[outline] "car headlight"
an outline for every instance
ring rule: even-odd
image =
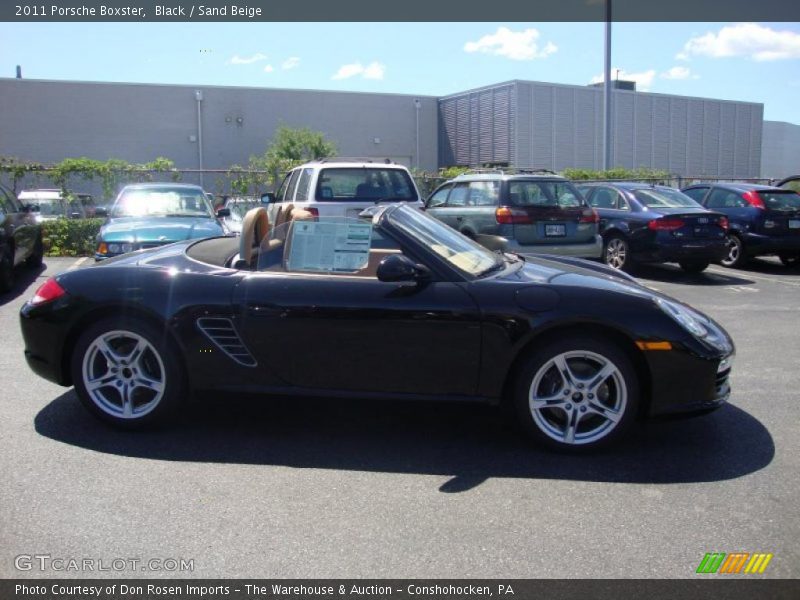
[[[663,311],[671,317],[685,329],[697,338],[704,338],[709,335],[709,331],[702,323],[696,314],[689,309],[677,303],[666,300],[662,298],[656,298],[655,302]]]
[[[108,244],[108,249],[109,253],[113,253],[114,254],[119,253],[120,249],[120,248],[119,244],[111,243],[112,244]]]
[[[127,253],[132,251],[133,249],[133,245],[129,243],[125,243],[121,245],[121,249],[123,253]]]

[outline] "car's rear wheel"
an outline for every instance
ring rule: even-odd
[[[133,319],[115,320],[107,319],[87,329],[78,340],[71,361],[71,372],[76,391],[82,403],[96,417],[115,426],[128,429],[136,429],[164,421],[174,414],[182,399],[185,387],[182,368],[177,358],[179,354],[163,333],[145,322]]]
[[[37,238],[32,252],[26,260],[26,265],[31,268],[35,268],[41,266],[43,261],[44,252],[43,241],[40,233],[40,235]]]
[[[626,239],[617,235],[613,235],[605,240],[603,257],[606,265],[612,268],[628,272],[632,270],[633,266],[633,261],[630,255],[630,250],[629,245]]]
[[[586,451],[609,444],[621,437],[633,423],[638,407],[639,386],[636,372],[629,357],[617,345],[598,338],[575,335],[550,343],[530,356],[521,369],[515,387],[514,402],[518,419],[524,430],[537,441],[554,448],[578,451]]]
[[[9,247],[0,247],[0,293],[8,292],[13,288],[14,282],[13,249],[12,251]]]
[[[688,273],[700,273],[706,270],[710,263],[707,261],[692,260],[690,261],[682,261],[678,263],[684,271]]]
[[[735,234],[729,234],[726,239],[728,250],[728,255],[720,261],[723,266],[734,268],[744,265],[747,259],[744,250],[744,246],[740,237]]]

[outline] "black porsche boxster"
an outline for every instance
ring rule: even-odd
[[[38,375],[65,386],[73,385],[82,403],[98,418],[119,427],[136,428],[178,415],[195,390],[340,397],[428,399],[508,403],[522,427],[536,439],[552,446],[587,449],[615,441],[640,417],[711,411],[727,401],[734,345],[722,327],[696,310],[641,285],[624,273],[584,260],[549,256],[530,258],[490,251],[410,205],[377,206],[370,219],[318,218],[295,211],[270,229],[264,208],[253,209],[244,219],[242,236],[192,240],[109,259],[98,265],[61,274],[45,282],[20,312],[27,362]]]

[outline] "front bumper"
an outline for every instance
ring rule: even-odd
[[[547,254],[593,259],[597,259],[602,257],[603,245],[602,236],[596,235],[594,241],[587,243],[565,244],[536,244],[526,245],[520,244],[515,240],[509,239],[505,249],[508,252],[528,256]]]

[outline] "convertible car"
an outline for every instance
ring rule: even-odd
[[[640,418],[677,413],[706,413],[727,401],[734,346],[726,332],[711,319],[688,306],[642,286],[624,273],[580,259],[549,256],[527,258],[488,250],[413,206],[377,206],[360,218],[319,218],[287,205],[271,227],[264,208],[254,208],[244,218],[242,236],[191,240],[113,258],[94,266],[64,273],[46,281],[20,312],[27,362],[38,375],[65,386],[73,385],[82,404],[98,418],[122,428],[139,428],[178,415],[195,390],[285,395],[473,401],[507,405],[523,429],[538,441],[560,448],[586,450],[615,441]]]

